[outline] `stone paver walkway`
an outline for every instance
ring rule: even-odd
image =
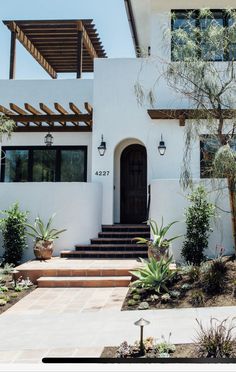
[[[0,327],[1,331],[0,344],[0,362],[29,363],[39,363],[43,356],[99,356],[104,346],[117,345],[123,341],[133,342],[139,337],[139,330],[133,323],[142,316],[152,323],[145,328],[145,336],[153,336],[159,339],[163,333],[167,338],[170,331],[172,333],[172,342],[177,343],[184,343],[191,342],[194,336],[195,318],[207,322],[211,316],[221,319],[234,316],[236,312],[236,307],[211,308],[134,311],[120,311],[124,298],[128,289],[124,288],[72,288],[68,289],[60,288],[47,289],[43,288],[38,288],[0,316]]]

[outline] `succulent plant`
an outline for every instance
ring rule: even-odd
[[[7,303],[7,301],[3,299],[0,299],[0,306],[5,306]]]
[[[181,296],[181,292],[177,290],[174,290],[169,292],[170,296],[177,299],[178,298]]]
[[[127,301],[128,306],[133,306],[137,304],[137,300],[136,302],[134,299],[130,299],[129,301],[128,299],[128,303]]]
[[[170,301],[171,299],[171,297],[169,293],[166,293],[162,295],[161,298],[161,302],[166,303]]]
[[[149,309],[149,305],[148,302],[141,302],[138,307],[139,310],[145,310]]]

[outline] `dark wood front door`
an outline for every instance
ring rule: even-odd
[[[121,203],[120,214],[120,222],[125,224],[134,223],[140,223],[144,222],[147,218],[147,156],[145,147],[141,145],[136,144],[130,145],[123,150],[121,157],[121,162],[120,166],[121,172],[121,192],[120,199]]]

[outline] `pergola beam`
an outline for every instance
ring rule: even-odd
[[[9,27],[16,37],[26,49],[37,61],[53,79],[57,79],[57,74],[53,67],[51,66],[39,51],[29,39],[17,24],[13,21],[9,24]],[[13,57],[11,57],[11,67],[12,65],[13,61]],[[14,45],[14,43],[12,47],[11,45],[11,52]],[[10,70],[10,74],[11,72],[12,66]]]
[[[207,119],[211,114],[211,117],[215,117],[215,119],[219,119],[220,114],[218,110],[211,109],[207,110],[195,109],[175,109],[177,110],[171,109],[149,109],[147,111],[151,119],[167,120],[168,119],[175,119],[179,120],[179,125],[181,126],[185,126],[185,121],[188,119]],[[223,109],[222,111],[221,109],[221,114],[223,115],[224,119],[231,119],[236,116],[236,110]]]
[[[93,129],[87,126],[88,125],[82,126],[75,126],[73,125],[64,127],[62,126],[52,126],[46,125],[44,126],[33,126],[35,127],[29,126],[27,127],[23,126],[21,127],[17,126],[14,130],[14,132],[48,132],[49,129],[50,131],[51,132],[91,132],[92,130]]]
[[[90,120],[91,120],[91,115],[87,114],[64,114],[66,115],[60,114],[52,114],[48,115],[48,114],[37,115],[31,114],[33,115],[24,115],[18,114],[20,115],[8,115],[13,121],[18,122],[18,121],[23,123],[26,122],[62,122],[60,121],[67,122],[74,122],[72,121],[81,122],[86,122]]]
[[[96,51],[86,30],[82,22],[83,21],[78,21],[78,31],[81,31],[83,34],[83,43],[86,49],[90,55],[92,59],[97,58],[98,56]]]

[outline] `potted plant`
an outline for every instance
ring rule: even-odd
[[[169,251],[171,242],[176,239],[180,237],[181,237],[181,235],[175,236],[171,238],[167,239],[166,236],[167,233],[171,227],[173,225],[179,221],[175,221],[171,223],[166,226],[163,225],[163,216],[162,218],[162,222],[160,227],[158,227],[158,225],[156,221],[152,220],[152,219],[148,221],[150,225],[152,238],[151,239],[147,239],[139,237],[138,237],[133,240],[137,240],[137,244],[146,244],[148,248],[148,258],[154,258],[159,261],[161,258],[168,259],[169,257]]]
[[[53,251],[54,245],[54,240],[58,238],[59,234],[63,233],[67,229],[59,230],[52,228],[52,222],[55,215],[55,213],[49,220],[45,225],[40,217],[36,217],[34,225],[26,224],[30,231],[26,231],[28,235],[34,238],[35,242],[34,248],[34,252],[36,259],[44,260],[51,259]]]

